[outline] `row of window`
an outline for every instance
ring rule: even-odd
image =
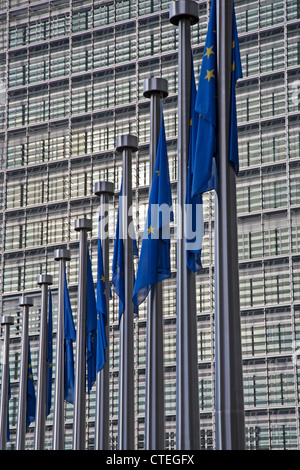
[[[106,118],[96,118],[92,127],[80,130],[72,129],[69,136],[69,129],[57,128],[43,133],[34,131],[27,134],[9,134],[6,150],[4,146],[4,138],[0,139],[0,169],[4,168],[5,160],[7,168],[29,165],[61,159],[65,159],[71,156],[85,155],[115,149],[115,136],[127,128],[131,133],[135,133],[135,116],[133,112],[125,123],[123,114],[116,115],[116,129],[109,125]],[[290,123],[287,133],[283,125],[263,127],[259,130],[241,131],[239,135],[239,154],[240,168],[257,167],[261,165],[284,161],[288,158],[294,159],[298,158],[300,147],[300,130],[299,123]],[[150,134],[149,114],[142,112],[139,121],[139,143],[149,142]],[[176,136],[177,114],[168,110],[164,114],[166,132],[167,138]],[[139,164],[139,173],[140,185],[148,185],[148,161],[141,160]],[[168,149],[169,157],[169,165],[173,166],[172,159],[173,149],[170,145]],[[175,172],[171,177],[176,178]]]
[[[32,23],[28,26],[26,25],[11,27],[9,34],[9,43],[10,47],[15,47],[39,41],[44,41],[56,37],[68,35],[72,29],[73,33],[84,31],[121,21],[135,18],[136,13],[140,16],[164,10],[169,8],[169,0],[151,0],[138,3],[138,12],[135,5],[129,0],[119,0],[116,5],[112,2],[100,6],[96,5],[92,9],[84,9],[80,11],[74,11],[72,15],[72,27],[70,20],[70,13],[48,17],[47,16]],[[260,8],[256,5],[251,4],[240,12],[238,1],[237,4],[236,12],[238,28],[240,33],[247,32],[283,23],[285,17],[284,13],[284,2],[280,3],[261,5]],[[296,0],[288,2],[286,15],[288,21],[299,18],[299,7]],[[201,12],[206,20],[206,9],[201,8]]]
[[[8,179],[6,189],[6,209],[12,209],[40,205],[57,201],[65,201],[77,197],[92,196],[94,184],[103,173],[95,166],[95,172],[92,177],[90,165],[80,172],[75,166],[68,177],[68,168],[62,167],[61,171],[54,170],[41,176],[38,171],[29,173],[25,175],[13,175]],[[238,215],[261,212],[276,209],[285,209],[289,206],[299,206],[300,200],[299,171],[294,169],[288,184],[285,173],[270,175],[254,177],[248,182],[240,181],[237,188],[237,199]],[[145,220],[147,208],[141,205],[147,201],[140,201],[139,208],[141,215],[141,221]],[[171,159],[171,181],[175,175],[175,162]],[[256,251],[255,242],[253,238],[250,250]],[[206,220],[208,207],[204,204],[204,215]],[[140,182],[144,176],[144,169],[142,165]],[[134,170],[133,178],[136,182],[138,175]],[[119,174],[122,169],[118,166]],[[3,192],[1,198],[3,202]],[[144,182],[148,185],[149,181]]]
[[[115,37],[111,34],[105,34],[105,42],[102,36],[95,38],[94,42],[87,40],[73,43],[72,52],[69,51],[69,47],[63,46],[59,48],[55,47],[41,51],[31,51],[28,62],[26,56],[16,56],[10,58],[8,73],[8,88],[69,76],[70,70],[75,74],[108,67],[121,62],[133,61],[136,57],[136,49],[135,32],[118,32]],[[241,43],[241,55],[243,67],[243,76],[246,77],[276,70],[284,69],[285,63],[284,51],[286,46],[287,53],[287,67],[293,67],[300,64],[300,47],[299,30],[292,30],[288,32],[286,45],[282,34],[269,37],[262,42],[259,49],[257,39]],[[176,38],[174,31],[163,28],[161,35],[161,46],[159,41],[160,33],[151,27],[151,31],[139,32],[138,56],[142,58],[160,53],[160,46],[163,52],[168,52],[172,49],[176,50],[177,46]],[[164,67],[164,59],[162,62]]]
[[[23,96],[10,97],[8,108],[8,128],[13,128],[59,119],[65,119],[72,115],[108,110],[119,105],[130,105],[137,97],[136,77],[133,73],[128,75],[127,82],[123,76],[120,81],[115,82],[109,77],[85,86],[73,86],[70,94],[68,85],[61,87],[41,92],[33,92],[29,94],[28,100]],[[286,100],[285,87],[281,84],[270,82],[261,87],[260,93],[258,86],[252,87],[239,88],[237,96],[237,109],[240,125],[250,122],[277,117],[283,117],[287,112],[294,113],[300,111],[300,102],[298,98],[300,81],[296,76],[292,76],[288,83],[288,95]],[[142,113],[141,118],[141,133],[145,124],[149,124],[148,111],[147,116]],[[130,112],[131,121],[135,121],[136,116],[134,110]]]

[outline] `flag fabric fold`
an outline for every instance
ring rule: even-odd
[[[216,0],[212,0],[210,17],[201,68],[197,95],[196,99],[195,108],[199,116],[198,126],[193,173],[192,196],[203,193],[216,187],[216,158],[218,157],[217,140],[217,101],[218,97],[217,82],[217,39],[216,16]],[[236,81],[242,77],[242,71],[235,15],[233,6],[232,39],[232,69],[231,92],[230,121],[230,131],[229,160],[234,167],[236,174],[239,170],[237,134],[236,107],[235,89]]]
[[[107,322],[107,308],[106,297],[109,293],[106,292],[105,285],[105,281],[103,259],[102,249],[101,242],[100,233],[98,233],[98,253],[97,276],[97,301],[96,305],[97,309],[97,346],[96,367],[97,373],[103,368],[106,361],[105,352],[107,345],[107,341],[105,329]],[[100,223],[100,216],[99,217],[99,225]]]
[[[73,317],[71,307],[69,293],[67,285],[65,268],[64,270],[64,345],[65,351],[64,358],[65,362],[64,373],[64,399],[68,402],[74,404],[75,389],[74,386],[74,362],[73,343],[76,339],[76,335]]]
[[[192,193],[193,177],[196,143],[198,129],[199,115],[195,110],[196,92],[196,87],[193,62],[193,55],[191,58],[191,89],[190,112],[190,123],[189,146],[189,157],[187,175],[186,198],[186,215],[187,225],[186,229],[187,257],[187,265],[190,270],[194,272],[197,272],[202,269],[201,257],[202,241],[204,233],[203,208],[202,196],[197,194],[192,197]]]
[[[170,259],[170,236],[169,225],[171,220],[173,220],[171,188],[170,182],[166,140],[163,113],[161,113],[161,127],[157,149],[155,165],[150,193],[147,219],[143,237],[140,256],[133,294],[133,301],[137,306],[144,301],[153,285],[171,276]]]
[[[47,335],[47,380],[46,403],[46,416],[50,415],[51,406],[51,402],[52,380],[53,358],[53,332],[52,309],[52,294],[50,289],[48,297],[49,299],[48,312]]]
[[[95,292],[94,284],[93,280],[91,263],[88,246],[87,249],[87,332],[86,330],[87,338],[86,348],[87,350],[87,378],[88,394],[96,380],[96,365],[97,343],[97,314]]]
[[[28,339],[28,363],[27,386],[27,395],[26,418],[26,432],[31,422],[35,421],[36,399],[32,372],[31,359],[30,344]]]
[[[122,215],[122,208],[123,186],[123,181],[122,181],[120,193],[120,198],[118,210],[114,248],[112,268],[112,284],[114,285],[115,291],[119,299],[119,321],[121,318],[121,316],[125,308],[125,295],[124,272],[124,247],[123,240],[120,228],[120,219]],[[138,256],[138,251],[136,239],[133,233],[133,256],[136,257]],[[133,312],[137,315],[139,310],[135,307]],[[126,236],[130,236],[129,232]]]

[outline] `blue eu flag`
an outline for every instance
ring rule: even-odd
[[[97,326],[97,317],[96,302],[94,284],[93,280],[91,263],[88,246],[87,249],[87,332],[87,371],[88,393],[91,389],[96,380],[96,358],[97,346],[96,342]]]
[[[28,340],[28,364],[27,385],[27,396],[26,417],[26,432],[31,422],[35,421],[36,400],[33,379],[31,361],[30,344]]]
[[[123,239],[120,235],[120,216],[122,212],[122,205],[121,205],[123,190],[123,184],[121,184],[120,199],[117,218],[116,233],[114,248],[112,270],[112,283],[115,287],[115,291],[119,298],[119,321],[125,308],[125,295],[124,272],[124,250]],[[138,257],[138,252],[137,245],[135,237],[133,239],[133,255]],[[137,314],[137,309],[135,309],[135,313]],[[129,234],[126,236],[130,236]]]
[[[194,174],[192,188],[192,195],[201,194],[208,190],[215,189],[216,165],[216,160],[218,154],[217,143],[217,51],[216,6],[216,0],[212,0],[210,17],[203,57],[196,100],[195,108],[199,115],[197,138],[194,165]],[[239,169],[238,154],[236,110],[235,85],[237,80],[242,77],[242,73],[238,39],[234,9],[233,7],[232,56],[231,104],[230,111],[230,138],[229,159],[233,165],[237,174]]]
[[[74,383],[74,361],[73,346],[73,342],[76,338],[76,333],[72,313],[69,294],[66,278],[66,273],[64,269],[64,330],[65,352],[64,375],[64,397],[67,402],[74,404],[74,396],[75,392]]]
[[[102,250],[100,234],[100,230],[99,229],[98,238],[98,254],[97,277],[97,350],[96,369],[98,373],[103,368],[106,361],[105,352],[107,345],[107,341],[105,329],[107,322],[107,306],[106,299],[108,294],[105,288],[105,281]],[[100,215],[99,217],[99,225],[100,223]]]
[[[190,111],[190,123],[189,146],[189,157],[187,174],[186,199],[186,215],[187,225],[186,230],[187,264],[188,268],[194,272],[196,272],[202,269],[201,257],[202,241],[204,233],[203,211],[202,196],[200,195],[196,195],[192,197],[192,190],[195,153],[199,116],[195,110],[196,90],[193,62],[193,57],[191,57],[191,88]]]
[[[53,333],[52,310],[52,294],[50,289],[49,291],[49,303],[48,312],[47,335],[47,342],[48,340],[47,347],[47,388],[46,395],[47,393],[46,404],[46,416],[50,415],[51,403],[52,380],[53,358]]]
[[[173,220],[171,188],[170,182],[166,140],[163,113],[161,119],[161,126],[157,150],[156,159],[151,188],[147,218],[143,239],[135,284],[133,294],[133,302],[137,305],[144,301],[150,290],[154,284],[171,276],[170,261],[170,237],[169,226],[170,220]]]

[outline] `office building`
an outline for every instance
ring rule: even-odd
[[[40,288],[37,284],[37,275],[46,272],[53,276],[54,333],[56,328],[58,265],[52,256],[58,246],[70,249],[72,258],[66,267],[74,319],[76,315],[78,261],[78,235],[74,229],[74,220],[85,215],[93,220],[93,229],[89,239],[94,281],[96,276],[99,199],[94,195],[94,184],[102,179],[115,183],[115,195],[111,198],[110,253],[112,259],[115,225],[122,171],[121,155],[115,149],[117,135],[130,133],[138,136],[139,149],[133,156],[133,190],[135,228],[138,233],[144,230],[148,199],[149,169],[150,101],[143,96],[143,81],[152,76],[160,76],[168,80],[169,95],[163,102],[168,148],[170,175],[175,203],[177,174],[177,131],[178,29],[169,22],[170,0],[0,0],[0,313],[14,315],[15,323],[11,330],[10,361],[12,396],[9,407],[11,440],[6,448],[14,448],[17,413],[22,311],[17,303],[24,292],[34,298],[34,305],[30,310],[29,330],[33,376],[37,374],[40,307]],[[238,224],[242,341],[247,449],[299,449],[300,351],[300,127],[300,0],[235,0],[236,13],[244,77],[237,84],[240,171],[237,182]],[[200,424],[201,449],[215,449],[214,388],[214,193],[204,195],[205,234],[202,258],[204,268],[197,276],[197,306]],[[171,248],[172,278],[163,283],[164,330],[166,449],[175,449],[176,438],[176,245],[173,239]],[[136,448],[144,449],[146,313],[146,301],[134,322],[135,436]],[[110,391],[110,445],[116,449],[118,417],[118,374],[119,358],[118,299],[114,292],[110,304]],[[209,15],[209,0],[199,2],[199,23],[191,28],[196,81],[199,75]],[[94,447],[95,386],[87,399],[87,449]],[[66,405],[66,449],[72,446],[73,406]],[[52,448],[53,411],[46,421],[46,448]],[[34,422],[26,433],[26,448],[33,449]]]

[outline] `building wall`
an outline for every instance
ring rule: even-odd
[[[115,150],[116,136],[129,132],[138,136],[139,149],[133,158],[134,217],[137,233],[144,230],[149,179],[149,100],[143,97],[143,80],[153,75],[168,79],[169,95],[164,104],[170,173],[175,203],[177,174],[177,29],[169,23],[170,0],[93,0],[84,2],[76,0],[31,1],[23,0],[0,0],[0,238],[0,313],[15,315],[15,325],[11,330],[11,370],[12,398],[10,403],[11,441],[8,447],[14,448],[17,411],[22,320],[18,300],[20,293],[29,293],[34,299],[29,325],[33,375],[37,376],[40,294],[36,281],[37,275],[46,271],[53,276],[54,333],[56,329],[58,267],[52,256],[56,247],[69,247],[72,258],[66,269],[73,313],[76,322],[78,258],[78,236],[74,230],[74,220],[85,215],[93,220],[93,230],[89,238],[94,278],[96,280],[98,200],[94,195],[94,183],[102,179],[114,182],[116,191],[112,201],[110,262],[112,258],[116,214],[121,178],[121,156]],[[299,424],[299,365],[296,354],[300,344],[300,216],[299,157],[300,135],[299,105],[300,75],[300,2],[296,0],[236,0],[235,4],[244,77],[238,82],[237,89],[240,165],[237,187],[242,335],[244,372],[247,449],[294,449],[300,447]],[[203,252],[203,269],[197,276],[197,307],[201,448],[215,448],[214,417],[214,194],[206,193],[204,197],[205,232]],[[176,251],[174,239],[171,248],[172,278],[164,283],[164,334],[166,413],[166,447],[171,449],[175,447],[176,421],[176,360]],[[142,449],[144,444],[146,310],[144,302],[134,323],[135,352],[136,446]],[[111,344],[110,358],[111,364],[110,435],[112,448],[116,448],[118,405],[118,300],[114,293],[110,304]],[[199,24],[191,27],[196,80],[199,75],[209,13],[209,1],[203,0],[199,2]],[[95,386],[87,400],[87,446],[93,449],[95,402]],[[73,409],[66,405],[66,448],[71,447]],[[47,420],[46,445],[51,449],[53,411]],[[26,436],[26,447],[32,448],[35,427],[32,423]]]

